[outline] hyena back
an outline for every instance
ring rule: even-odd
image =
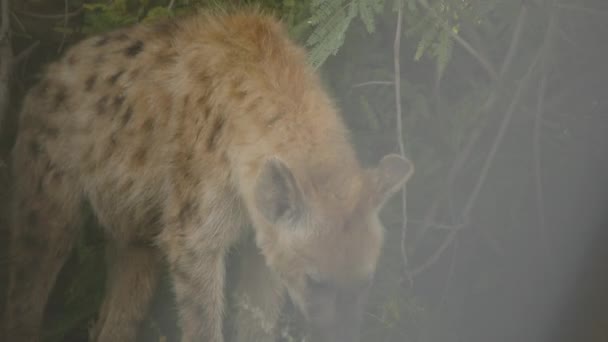
[[[175,21],[136,26],[87,39],[69,49],[61,60],[50,65],[39,84],[32,89],[24,101],[13,158],[14,185],[12,207],[10,283],[5,319],[6,341],[37,341],[44,307],[53,283],[79,232],[83,202],[89,203],[108,237],[108,273],[105,299],[97,322],[90,334],[93,341],[134,341],[154,290],[161,259],[168,260],[178,307],[182,341],[223,342],[225,257],[228,250],[253,226],[255,245],[244,249],[235,295],[243,299],[236,315],[236,339],[240,341],[272,341],[284,290],[310,322],[317,341],[356,341],[364,300],[382,245],[382,230],[377,211],[388,197],[400,188],[414,171],[410,162],[396,155],[385,156],[375,169],[363,169],[357,160],[344,125],[300,47],[291,42],[279,21],[255,11],[237,11],[230,13],[202,13]]]

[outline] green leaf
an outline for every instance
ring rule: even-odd
[[[356,2],[352,2],[342,5],[343,0],[334,0],[325,2],[319,5],[316,12],[310,20],[310,22],[317,25],[306,42],[306,45],[312,47],[309,54],[309,61],[315,67],[319,67],[331,55],[335,55],[344,42],[345,33],[351,22],[357,13]]]
[[[437,71],[440,79],[445,69],[451,58],[453,47],[453,40],[452,40],[448,30],[442,30],[439,34],[437,45],[436,53],[437,57]]]
[[[383,9],[384,5],[384,0],[358,0],[358,9],[359,15],[361,19],[365,25],[368,32],[372,34],[375,30],[375,16]]]
[[[172,12],[167,8],[163,6],[158,6],[150,9],[147,14],[143,21],[146,22],[150,22],[158,19],[171,17],[172,16]]]

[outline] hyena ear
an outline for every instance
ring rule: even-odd
[[[412,162],[406,158],[396,154],[389,154],[382,158],[378,166],[374,171],[375,189],[375,200],[378,206],[382,206],[387,199],[401,188],[414,173],[414,166]]]
[[[279,159],[273,157],[266,161],[256,181],[254,191],[255,205],[260,212],[269,222],[274,223],[282,219],[296,219],[300,217],[304,211],[304,202],[302,193],[294,176],[290,169]]]

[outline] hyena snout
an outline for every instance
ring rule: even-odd
[[[308,330],[312,336],[312,341],[323,342],[358,342],[360,339],[360,328],[366,301],[367,291],[358,293],[352,293],[352,291],[335,291],[333,295],[323,295],[316,300],[312,300],[307,309],[308,325]]]

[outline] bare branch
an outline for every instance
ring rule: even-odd
[[[481,170],[480,175],[465,205],[462,213],[463,217],[468,217],[475,204],[479,194],[484,185],[490,168],[493,163],[497,151],[511,122],[512,117],[516,109],[524,89],[528,83],[529,77],[530,77],[540,58],[541,54],[540,51],[535,57],[533,63],[531,63],[526,73],[516,89],[514,96],[503,118],[496,136],[491,146],[490,150]]]
[[[37,41],[33,43],[27,48],[22,51],[16,56],[15,57],[12,62],[13,66],[17,65],[19,63],[33,52],[33,50],[37,48],[41,41]]]
[[[456,225],[440,223],[436,222],[429,222],[425,220],[421,220],[409,218],[408,222],[419,225],[428,225],[432,228],[440,230],[444,230],[449,231],[458,229],[462,229],[464,226],[464,224],[456,224]]]
[[[391,86],[395,84],[395,82],[393,81],[369,81],[365,82],[357,83],[351,86],[353,88],[368,86],[373,85],[389,85]]]
[[[459,230],[452,230],[444,240],[435,252],[421,264],[409,272],[411,277],[415,277],[416,276],[427,269],[437,261],[448,247],[449,247],[456,238]]]
[[[537,65],[546,48],[541,47],[529,67],[516,89],[514,96],[503,118],[496,136],[484,163],[478,179],[467,201],[466,201],[461,215],[465,221],[467,221],[471,211],[476,203],[478,197],[487,177],[490,168],[496,155],[498,149],[501,144],[516,108],[520,101],[521,96],[528,83],[529,79]],[[437,250],[419,266],[410,272],[412,278],[425,270],[437,261],[448,247],[457,237],[460,229],[451,230]],[[467,155],[480,134],[474,134],[471,138],[465,151]],[[495,96],[490,96],[482,108],[488,108],[492,105],[496,98]],[[454,165],[450,173],[450,178],[456,173],[452,172],[460,169],[461,165]],[[463,162],[468,158],[459,158],[459,161]]]
[[[171,0],[168,6],[167,7],[168,10],[171,11],[172,11],[175,4],[175,0]]]
[[[58,52],[61,52],[65,43],[65,42],[67,35],[67,31],[69,20],[69,14],[68,10],[69,8],[68,0],[64,0],[64,28],[61,42],[58,48]]]
[[[543,116],[545,112],[545,101],[547,81],[547,75],[546,62],[542,62],[541,69],[542,74],[539,87],[534,121],[533,142],[533,156],[536,191],[536,197],[539,223],[538,230],[541,247],[543,250],[543,255],[546,260],[549,256],[549,250],[547,245],[546,222],[544,208],[544,193],[542,176],[541,169],[542,171],[541,127],[543,120]],[[548,26],[548,32],[544,44],[543,53],[543,57],[547,56],[549,52],[549,47],[552,42],[553,35],[557,27],[557,14],[556,10],[552,10]]]
[[[517,17],[515,26],[510,45],[507,51],[506,56],[501,67],[499,80],[502,80],[504,76],[511,64],[519,43],[523,30],[525,19],[528,13],[527,6],[522,2],[519,15]]]
[[[394,87],[395,93],[396,113],[397,139],[399,148],[399,152],[401,156],[405,157],[405,150],[403,133],[402,120],[401,87],[400,54],[402,30],[403,12],[402,6],[400,6],[398,12],[395,36],[393,48],[394,66]],[[404,272],[407,273],[408,267],[408,259],[406,247],[407,227],[407,197],[405,185],[401,192],[402,196],[402,220],[401,253],[403,261]]]
[[[543,193],[543,183],[541,173],[542,156],[540,139],[541,141],[541,123],[543,119],[544,109],[544,101],[546,90],[546,82],[547,76],[545,72],[541,78],[538,94],[537,105],[534,124],[533,142],[534,168],[536,188],[536,195],[539,224],[539,237],[543,246],[545,245],[546,238],[545,227],[544,202]]]

